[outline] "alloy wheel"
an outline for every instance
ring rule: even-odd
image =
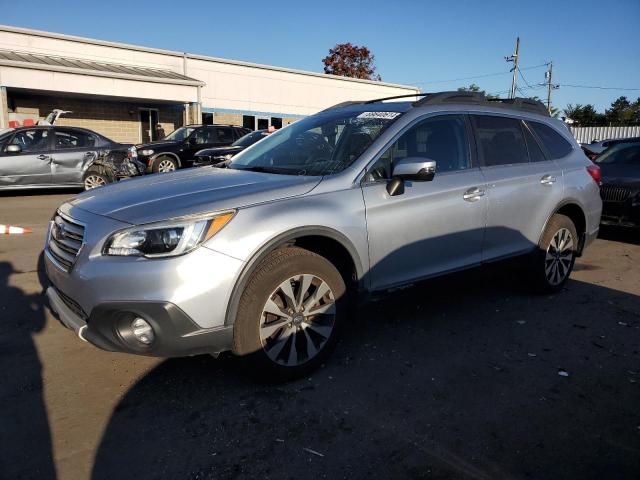
[[[159,162],[158,167],[158,172],[163,173],[165,173],[175,171],[176,167],[173,161],[166,159],[164,159]]]
[[[85,178],[84,184],[86,190],[88,190],[106,185],[107,183],[104,178],[98,175],[90,175]]]
[[[328,284],[321,278],[312,274],[300,274],[289,278],[280,284],[268,298],[263,308],[260,323],[260,338],[263,350],[273,362],[286,366],[293,367],[307,362],[316,356],[326,344],[334,329],[336,311],[335,296]]]
[[[548,282],[553,286],[558,285],[566,279],[570,272],[574,254],[574,246],[573,237],[570,231],[565,228],[560,228],[552,238],[545,255],[545,274]]]

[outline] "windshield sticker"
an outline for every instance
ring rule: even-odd
[[[370,112],[364,112],[358,115],[357,118],[362,119],[386,119],[391,120],[395,118],[400,115],[400,112],[376,112],[372,111]]]

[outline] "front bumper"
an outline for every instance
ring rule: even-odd
[[[65,204],[61,209],[62,213],[85,226],[84,242],[69,272],[62,269],[49,252],[49,247],[45,248],[45,268],[52,286],[47,293],[51,306],[65,326],[73,330],[82,338],[103,349],[158,356],[181,356],[202,353],[214,353],[231,349],[231,327],[226,325],[227,306],[234,286],[244,265],[242,261],[202,246],[183,256],[160,259],[102,256],[100,249],[106,238],[113,232],[127,226],[110,218],[98,216]],[[137,348],[123,339],[119,331],[120,322],[131,321],[131,315],[141,316],[154,327],[156,342],[150,347]]]
[[[49,287],[46,292],[50,306],[63,325],[73,331],[82,339],[106,351],[116,351],[151,356],[169,357],[184,356],[206,353],[215,354],[231,349],[233,340],[233,326],[228,326],[206,329],[199,328],[185,313],[176,306],[168,302],[111,302],[98,305],[92,311],[90,317],[84,318],[66,295],[62,294],[54,287]],[[126,333],[132,320],[137,317],[143,317],[153,328],[155,339],[151,345],[146,346],[128,337]]]
[[[634,204],[631,200],[623,203],[607,202],[603,202],[603,210],[601,219],[601,223],[605,225],[610,225],[630,227],[640,227],[640,202]]]

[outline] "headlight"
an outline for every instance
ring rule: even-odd
[[[145,149],[140,151],[140,154],[144,156],[149,156],[154,154],[154,150],[152,149]]]
[[[228,154],[221,157],[225,160],[230,160],[235,155],[231,154]]]
[[[122,256],[138,256],[152,258],[175,256],[184,254],[194,249],[202,243],[210,238],[223,228],[234,216],[235,211],[230,211],[210,218],[188,219],[157,223],[133,227],[115,233],[108,238],[103,248],[103,255]]]

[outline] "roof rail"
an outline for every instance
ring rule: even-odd
[[[541,101],[530,98],[525,98],[517,97],[513,99],[505,99],[486,97],[482,92],[450,91],[448,92],[441,92],[428,95],[413,104],[415,106],[431,105],[453,103],[458,104],[462,103],[467,104],[488,105],[516,110],[525,111],[542,115],[549,116],[549,112]]]
[[[364,101],[350,101],[339,103],[322,111],[325,111],[355,105],[360,105],[371,104],[388,100],[403,98],[420,97],[424,97],[412,103],[414,107],[429,105],[448,104],[469,104],[502,107],[513,110],[517,110],[549,116],[549,112],[541,101],[530,98],[525,98],[517,97],[513,99],[505,99],[486,97],[484,93],[479,92],[457,91],[445,91],[447,92],[427,93],[417,93],[386,97]]]
[[[416,93],[412,94],[406,94],[394,96],[373,99],[369,100],[361,101],[348,101],[342,102],[327,108],[321,111],[327,111],[338,108],[341,108],[354,105],[360,105],[369,104],[395,99],[416,97],[430,95],[427,93]]]

